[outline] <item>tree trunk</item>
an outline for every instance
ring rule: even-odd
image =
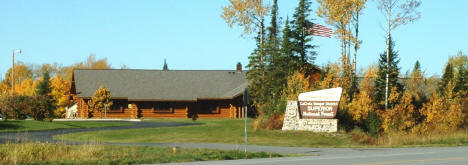
[[[354,56],[353,65],[354,73],[358,72],[357,71],[356,62],[357,64],[357,54],[359,43],[358,37],[359,29],[359,15],[360,13],[359,8],[356,12],[355,32],[355,36],[356,42],[354,46]]]
[[[389,0],[387,6],[387,16],[388,14],[387,23],[387,63],[386,80],[385,98],[385,111],[388,107],[388,103],[389,87],[389,81],[390,63],[389,65],[390,59],[390,47],[391,25],[391,8],[392,0]]]

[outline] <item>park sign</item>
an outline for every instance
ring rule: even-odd
[[[299,107],[301,118],[308,119],[330,119],[335,117],[337,113],[338,107],[342,92],[342,88],[338,87],[339,88],[333,88],[303,93],[299,94],[298,99]]]

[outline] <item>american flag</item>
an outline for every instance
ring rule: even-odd
[[[322,25],[317,24],[313,23],[312,22],[312,27],[305,30],[309,33],[308,34],[316,36],[328,37],[331,38],[332,34],[333,33],[331,28],[328,28]]]

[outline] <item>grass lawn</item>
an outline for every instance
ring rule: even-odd
[[[130,122],[107,122],[85,121],[65,121],[49,122],[45,121],[25,120],[9,120],[7,121],[0,121],[0,132],[15,132],[22,131],[43,130],[47,130],[65,128],[83,128],[100,127],[117,126],[121,126],[132,125],[132,123]]]
[[[256,131],[252,129],[253,120],[249,120],[248,125],[248,144],[263,145],[305,147],[403,147],[426,146],[453,146],[468,145],[468,130],[460,130],[449,134],[417,135],[410,134],[404,135],[388,135],[377,137],[373,137],[359,131],[355,131],[348,133],[339,132],[337,133],[316,133],[305,131],[296,131],[264,130]],[[81,141],[89,141],[89,139],[95,139],[101,142],[124,142],[129,143],[148,142],[159,143],[163,142],[208,143],[217,143],[240,144],[244,144],[244,120],[211,119],[199,119],[196,123],[203,123],[203,125],[198,125],[178,127],[165,127],[106,131],[90,132],[84,132],[61,135],[54,137],[58,139]],[[157,120],[147,120],[144,122],[193,122],[189,119],[159,119]]]
[[[167,127],[153,128],[133,129],[110,131],[87,132],[68,134],[56,136],[56,138],[61,139],[80,141],[86,141],[89,139],[96,139],[103,142],[152,142],[156,143],[165,142],[184,142],[219,143],[244,144],[244,120],[210,119],[199,119],[196,123],[205,123],[202,125],[198,125],[178,127]],[[264,145],[287,146],[331,147],[350,147],[359,145],[359,143],[353,141],[349,135],[338,133],[333,134],[323,133],[315,133],[304,131],[289,131],[285,132],[280,130],[268,130],[256,131],[252,129],[252,120],[248,121],[248,140],[249,144]],[[163,119],[161,120],[153,120],[145,122],[193,122],[189,119]]]
[[[0,144],[0,164],[133,164],[156,163],[182,162],[193,161],[224,160],[277,157],[281,157],[282,155],[271,153],[260,152],[256,153],[236,151],[228,151],[201,149],[187,149],[177,148],[174,152],[173,148],[152,147],[138,146],[134,147],[122,146],[112,146],[92,144],[80,145],[51,144],[49,143],[27,143],[16,144],[10,143],[4,144]]]

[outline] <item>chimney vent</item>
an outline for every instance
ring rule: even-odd
[[[238,72],[242,72],[242,65],[239,61],[236,66],[237,73]]]

